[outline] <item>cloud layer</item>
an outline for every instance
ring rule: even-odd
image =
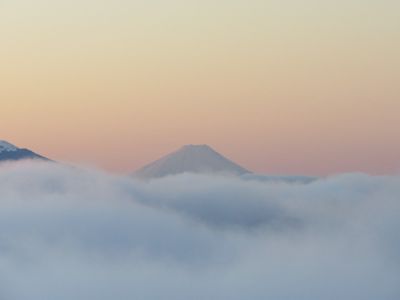
[[[348,174],[314,181],[307,184],[273,181],[192,175],[187,174],[146,182],[142,182],[93,170],[65,167],[53,164],[22,163],[0,166],[0,299],[8,300],[133,299],[250,299],[298,300],[329,299],[397,300],[400,296],[400,218],[400,177],[374,177],[361,174]]]

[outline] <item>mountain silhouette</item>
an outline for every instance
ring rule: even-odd
[[[147,165],[133,173],[134,178],[135,177],[147,179],[153,178],[157,178],[184,173],[222,174],[233,175],[243,175],[251,172],[223,156],[207,145],[186,145],[178,150],[163,157]]]

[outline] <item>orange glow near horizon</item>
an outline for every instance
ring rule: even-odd
[[[0,3],[0,138],[57,160],[91,164],[118,172],[131,171],[185,144],[206,144],[252,171],[279,174],[310,174],[323,175],[341,172],[363,171],[375,174],[396,173],[400,171],[400,38],[399,2],[387,0],[372,3],[356,0],[330,2],[309,0],[265,1],[204,1],[154,0],[143,2],[119,0],[110,2],[104,0],[38,1],[19,0]]]

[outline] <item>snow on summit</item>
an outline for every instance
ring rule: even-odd
[[[9,161],[14,161],[30,159],[48,160],[48,159],[40,155],[35,153],[28,149],[19,148],[6,141],[2,140],[0,140],[0,162]]]
[[[183,173],[198,173],[219,174],[242,175],[251,172],[231,161],[220,154],[207,145],[185,145],[176,151],[163,157],[156,161],[145,166],[134,173],[133,176],[141,178],[156,178]]]
[[[0,140],[0,153],[5,151],[8,152],[13,152],[18,150],[18,148],[13,145],[12,144],[7,142],[8,141]]]

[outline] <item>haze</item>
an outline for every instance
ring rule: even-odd
[[[31,300],[54,299],[60,300],[161,299],[259,300],[264,299],[291,300],[377,300],[400,300],[400,254],[399,220],[400,178],[395,176],[370,176],[363,174],[344,174],[314,181],[308,184],[280,182],[209,175],[183,174],[145,182],[94,170],[67,167],[62,164],[26,162],[0,166],[0,298],[6,300]]]

